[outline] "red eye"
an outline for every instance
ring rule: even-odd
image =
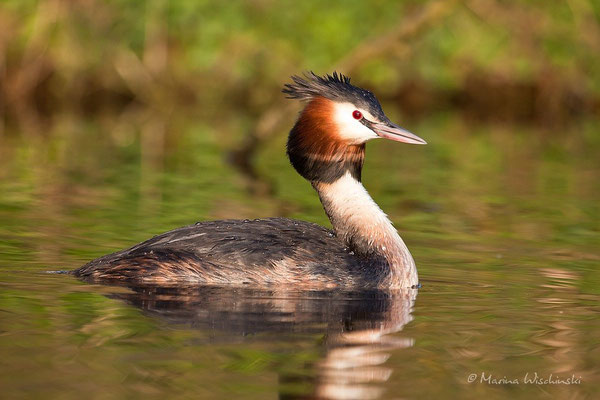
[[[357,110],[355,110],[352,115],[354,116],[352,117],[358,120],[360,120],[363,116],[361,112]]]

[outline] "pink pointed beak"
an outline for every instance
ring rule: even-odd
[[[397,141],[412,144],[427,144],[427,142],[421,138],[390,122],[388,123],[372,123],[371,128],[378,136],[395,141]]]

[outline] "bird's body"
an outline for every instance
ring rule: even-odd
[[[382,266],[368,271],[363,270],[368,265],[340,241],[333,232],[316,224],[283,218],[207,221],[169,231],[125,250],[105,256],[91,262],[77,271],[80,276],[90,276],[102,280],[116,280],[167,284],[174,282],[196,284],[214,284],[253,285],[288,284],[312,287],[357,286],[372,286],[373,277],[378,281],[385,279],[387,269]]]
[[[306,80],[294,76],[294,84],[286,85],[284,91],[290,97],[309,101],[289,135],[287,148],[288,156],[295,169],[313,185],[333,226],[332,231],[315,224],[283,218],[252,220],[228,220],[201,222],[164,233],[130,248],[94,260],[73,272],[77,276],[94,281],[162,284],[267,285],[292,285],[307,288],[341,287],[348,288],[404,288],[418,285],[416,267],[408,249],[386,216],[371,198],[360,182],[366,140],[383,137],[398,141],[423,144],[423,140],[401,129],[388,120],[374,96],[369,92],[351,85],[348,78],[335,74],[324,77],[309,75]]]

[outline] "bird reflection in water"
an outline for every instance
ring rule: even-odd
[[[390,335],[399,332],[412,319],[411,312],[418,291],[413,289],[387,291],[375,290],[360,292],[322,291],[299,291],[282,289],[262,290],[240,288],[200,287],[178,287],[134,286],[130,292],[111,295],[139,308],[146,313],[172,324],[181,324],[210,333],[213,340],[239,339],[249,335],[263,333],[305,333],[325,335],[324,356],[313,366],[315,370],[312,394],[281,394],[281,399],[377,399],[385,391],[381,384],[390,378],[393,370],[384,365],[392,350],[413,346],[413,339]],[[280,375],[279,380],[282,385],[294,382],[298,377]]]

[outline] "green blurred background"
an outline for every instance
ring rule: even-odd
[[[390,118],[428,140],[429,147],[369,143],[364,182],[376,198],[412,241],[457,238],[462,234],[523,239],[538,243],[550,240],[591,246],[598,237],[600,72],[600,3],[586,0],[510,2],[487,0],[426,2],[422,1],[235,1],[9,1],[0,2],[0,180],[6,243],[16,241],[14,234],[21,231],[26,243],[16,240],[17,248],[37,248],[40,259],[65,264],[64,255],[80,254],[68,266],[144,238],[154,232],[202,219],[282,215],[328,224],[315,195],[289,166],[282,149],[300,105],[284,99],[280,91],[290,75],[312,70],[321,74],[337,70],[351,76],[354,83],[376,92]],[[24,255],[13,246],[5,244],[9,253]]]
[[[0,348],[4,364],[0,374],[2,392],[10,398],[80,398],[86,392],[93,398],[232,398],[232,390],[249,398],[276,398],[282,368],[316,379],[316,358],[324,353],[323,335],[298,342],[274,335],[257,345],[234,341],[229,346],[189,345],[207,332],[188,326],[176,328],[113,297],[113,289],[86,285],[66,275],[48,275],[44,271],[75,268],[96,257],[129,246],[168,229],[207,219],[285,216],[329,225],[315,192],[288,164],[284,151],[286,136],[301,106],[279,92],[291,75],[310,70],[322,75],[337,70],[376,94],[390,119],[429,141],[427,146],[412,146],[386,141],[369,142],[362,181],[396,226],[416,259],[422,283],[412,321],[400,334],[416,339],[413,348],[395,351],[388,365],[395,371],[386,385],[389,398],[538,398],[542,391],[552,398],[598,398],[600,254],[600,4],[597,0],[539,1],[470,0],[466,1],[250,1],[0,0]],[[578,387],[464,385],[467,374],[482,371],[511,378],[533,371],[583,376]],[[311,393],[313,382],[307,379],[301,391]]]
[[[418,147],[377,142],[368,145],[365,184],[410,240],[455,239],[462,234],[523,239],[541,243],[547,240],[591,245],[598,238],[598,216],[600,124],[600,3],[585,0],[510,2],[488,0],[423,2],[419,1],[234,1],[9,1],[0,2],[0,185],[6,242],[15,242],[15,231],[32,240],[39,259],[65,264],[64,255],[80,254],[68,266],[158,232],[200,219],[281,215],[328,224],[315,194],[288,164],[283,152],[286,136],[300,107],[279,92],[290,75],[309,70],[322,74],[337,70],[351,76],[355,84],[371,89],[379,97],[389,117],[429,141],[430,146]],[[10,254],[24,254],[5,244]],[[17,247],[31,248],[27,239]]]
[[[2,132],[7,136],[16,130],[23,135],[53,135],[62,118],[100,120],[115,132],[115,140],[124,140],[126,128],[118,124],[143,111],[168,121],[172,113],[189,115],[210,126],[218,125],[225,140],[234,140],[232,132],[253,130],[266,110],[283,102],[279,90],[289,76],[309,69],[321,74],[337,69],[376,92],[382,99],[395,102],[408,118],[425,118],[434,112],[459,110],[471,119],[504,122],[524,122],[551,128],[582,116],[598,115],[600,91],[600,2],[579,0],[555,2],[541,1],[513,2],[486,0],[458,1],[334,1],[325,3],[313,1],[158,1],[147,2],[113,1],[3,0],[0,4],[0,84],[2,99]],[[177,135],[170,128],[167,137]]]

